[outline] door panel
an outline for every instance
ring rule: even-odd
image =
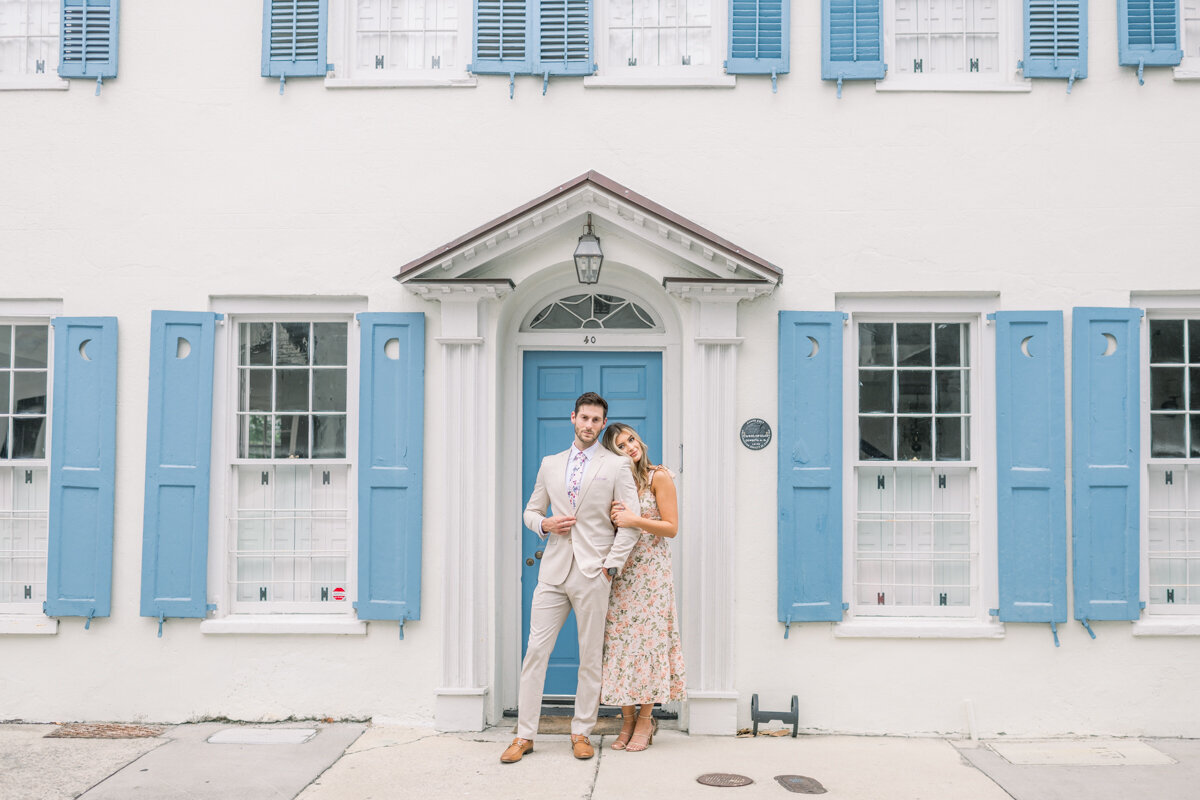
[[[586,391],[597,391],[609,404],[608,419],[632,425],[647,444],[652,461],[662,461],[662,355],[657,352],[532,351],[524,354],[523,377],[522,509],[531,496],[542,457],[570,448],[574,434],[570,419],[576,398]],[[547,695],[574,695],[576,687],[578,663],[577,630],[573,611],[563,626],[550,659],[545,688]],[[522,657],[528,640],[530,605],[539,567],[538,555],[546,543],[522,525]]]

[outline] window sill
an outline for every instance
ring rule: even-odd
[[[583,79],[584,88],[734,88],[736,84],[736,75],[712,75],[710,76],[680,77],[660,76],[588,76]]]
[[[1200,617],[1190,616],[1164,616],[1154,615],[1135,621],[1132,626],[1132,636],[1200,636]]]
[[[53,635],[57,633],[58,618],[50,618],[39,613],[37,614],[0,614],[0,635]]]
[[[20,78],[0,79],[0,91],[13,90],[67,90],[70,86],[70,81],[57,78],[46,78],[18,77]]]
[[[834,624],[834,637],[842,638],[1005,638],[1005,628],[1002,622],[982,622],[976,619],[919,619],[915,618],[871,619],[858,618]]]
[[[316,615],[232,615],[223,618],[203,620],[200,625],[200,632],[204,634],[220,635],[367,635],[367,622],[341,616],[329,618]]]
[[[399,77],[381,78],[349,78],[327,77],[324,84],[327,89],[377,89],[400,88],[471,88],[477,85],[477,78],[463,72],[459,78],[414,77],[404,78]]]
[[[876,91],[887,92],[978,92],[985,93],[1032,92],[1033,84],[1032,79],[1017,79],[1009,81],[998,80],[985,82],[951,77],[943,78],[931,78],[907,76],[886,78],[875,83]]]
[[[1184,64],[1173,68],[1173,78],[1176,80],[1200,80],[1200,62],[1193,64]]]

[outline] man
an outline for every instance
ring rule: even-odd
[[[596,722],[599,703],[604,629],[612,578],[618,575],[640,534],[636,527],[614,530],[609,516],[612,502],[617,499],[630,508],[638,508],[639,501],[628,458],[610,452],[600,445],[600,435],[606,425],[607,401],[592,391],[578,397],[571,419],[576,435],[571,449],[544,458],[523,517],[526,525],[547,542],[541,562],[538,583],[532,598],[528,646],[520,677],[517,736],[501,756],[502,763],[514,763],[531,751],[540,716],[546,670],[556,638],[570,610],[574,609],[578,627],[579,655],[578,683],[571,738],[574,757],[588,759],[595,754],[588,737]],[[547,505],[556,513],[546,518]]]

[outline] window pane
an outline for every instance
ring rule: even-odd
[[[309,410],[309,369],[277,369],[275,373],[275,411],[300,411],[305,412]]]
[[[966,351],[964,344],[966,326],[958,323],[940,323],[935,326],[936,346],[937,355],[936,362],[938,366],[966,366]]]
[[[893,417],[859,417],[860,431],[860,459],[865,460],[891,460],[893,456],[893,445],[892,441],[893,427]]]
[[[33,418],[13,418],[13,434],[12,459],[40,459],[45,458],[45,425],[46,421],[43,416]]]
[[[271,450],[270,417],[266,415],[239,415],[239,458],[271,458]]]
[[[1184,367],[1151,367],[1151,408],[1155,410],[1184,410],[1183,388],[1184,376]]]
[[[339,369],[313,370],[313,411],[346,411],[346,371]]]
[[[1200,414],[1192,414],[1190,417],[1190,457],[1195,458],[1200,457]]]
[[[903,413],[930,413],[932,409],[932,374],[927,371],[899,371],[898,376],[898,410]]]
[[[239,411],[271,411],[272,371],[263,369],[241,369],[241,385]]]
[[[282,415],[276,416],[275,458],[305,458],[309,457],[308,440],[308,430],[309,416],[304,414]]]
[[[898,428],[897,459],[902,461],[913,460],[933,460],[931,419],[927,417],[900,417],[898,421]]]
[[[276,323],[276,364],[283,365],[309,365],[309,323]]]
[[[272,365],[271,344],[272,323],[242,323],[240,327],[240,349],[239,364],[244,365]]]
[[[0,368],[7,368],[11,366],[11,348],[12,326],[8,325],[0,325]]]
[[[342,415],[321,415],[313,417],[313,458],[342,458],[346,456],[346,417]]]
[[[931,325],[926,323],[898,323],[896,327],[897,351],[897,363],[901,366],[931,366]]]
[[[1200,320],[1189,320],[1187,324],[1188,338],[1188,352],[1190,363],[1200,363]]]
[[[47,372],[13,372],[13,412],[19,414],[46,414],[46,382]]]
[[[1184,322],[1180,320],[1150,320],[1150,359],[1152,363],[1182,363],[1184,359]]]
[[[892,349],[892,325],[887,323],[864,323],[859,325],[859,366],[893,366]]]
[[[17,325],[15,329],[15,366],[19,368],[46,368],[48,364],[47,359],[48,327],[44,325]]]
[[[1151,457],[1184,457],[1186,452],[1184,444],[1185,426],[1185,417],[1181,414],[1173,414],[1167,415],[1157,414],[1151,416]]]
[[[962,448],[964,419],[959,417],[936,417],[937,460],[962,460],[964,456]]]
[[[956,370],[939,370],[936,374],[936,411],[940,413],[959,413],[965,411],[963,400],[964,375],[962,371]]]
[[[314,364],[343,366],[347,364],[347,326],[342,323],[313,323]]]
[[[9,439],[10,418],[6,416],[0,416],[0,459],[5,459],[9,457],[8,447]]]
[[[861,413],[878,412],[890,413],[894,411],[893,398],[893,372],[884,370],[860,370],[859,404]]]
[[[1193,367],[1189,369],[1189,379],[1190,383],[1189,394],[1190,397],[1189,410],[1200,411],[1200,367]]]
[[[0,370],[0,414],[11,413],[10,400],[10,383],[11,373],[6,370]]]

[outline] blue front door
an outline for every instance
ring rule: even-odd
[[[632,425],[647,444],[652,462],[662,462],[662,358],[659,352],[530,351],[524,354],[523,379],[522,510],[532,493],[542,457],[570,448],[575,435],[570,420],[576,398],[586,391],[596,391],[609,403],[608,420]],[[573,611],[561,630],[549,664],[545,687],[547,695],[575,695],[578,664],[577,630]],[[544,541],[522,525],[522,657],[528,640],[530,607]]]

